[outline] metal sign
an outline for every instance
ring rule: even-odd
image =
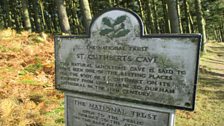
[[[132,103],[122,102],[111,100],[103,99],[95,97],[86,96],[69,94],[70,93],[65,93],[66,95],[66,102],[65,106],[66,112],[66,125],[69,126],[174,126],[174,116],[175,110],[168,109],[164,108],[158,108],[150,106],[140,105],[134,104]]]
[[[93,21],[90,27],[90,31],[88,36],[55,36],[56,78],[56,89],[65,90],[83,94],[99,96],[104,98],[131,101],[145,104],[167,106],[180,109],[194,110],[196,85],[197,81],[198,66],[200,42],[201,36],[197,34],[177,35],[178,34],[162,35],[143,35],[143,27],[141,19],[134,13],[127,10],[119,9],[113,9],[102,14]]]

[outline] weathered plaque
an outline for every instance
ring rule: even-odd
[[[106,98],[116,98],[122,100],[126,100],[145,103],[146,104],[154,104],[168,106],[181,109],[193,110],[194,108],[196,84],[197,80],[198,62],[200,43],[200,35],[195,34],[185,35],[154,35],[145,36],[142,31],[143,29],[142,23],[139,17],[134,13],[124,10],[110,10],[101,15],[91,24],[89,36],[56,36],[55,39],[56,65],[56,89],[67,90],[79,93],[102,96]]]
[[[91,97],[78,96],[70,95],[66,94],[66,114],[67,112],[66,125],[69,126],[173,126],[174,120],[174,110],[172,110],[161,108],[157,108],[148,106],[132,104],[128,103],[102,99]]]

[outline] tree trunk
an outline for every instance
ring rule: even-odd
[[[178,14],[177,9],[176,0],[167,0],[168,8],[168,15],[170,20],[171,28],[171,32],[174,33],[180,33],[179,22]]]
[[[214,40],[218,41],[218,39],[217,30],[215,30],[217,29],[213,30],[214,34]]]
[[[80,0],[80,3],[82,11],[84,18],[84,20],[85,30],[87,34],[89,31],[90,24],[92,20],[92,18],[89,4],[88,0]]]
[[[224,42],[224,33],[223,29],[224,31],[224,26],[222,25],[221,24],[219,31],[220,30],[221,37],[220,35],[221,39],[221,42]]]
[[[201,32],[202,36],[202,40],[201,49],[202,53],[204,50],[204,44],[206,41],[206,36],[205,25],[205,21],[203,17],[203,14],[201,4],[201,0],[195,0],[195,5],[197,17],[198,30],[200,34]]]
[[[155,28],[153,17],[152,9],[151,11],[152,6],[150,2],[150,0],[147,0],[147,21],[146,21],[148,33],[156,33]]]
[[[224,42],[224,23],[222,21],[222,27],[221,31],[222,35],[222,42]]]
[[[43,0],[39,0],[40,10],[41,8],[41,14],[43,26],[42,29],[46,30],[46,22],[44,13],[44,9]]]
[[[30,33],[32,29],[31,30],[32,26],[31,28],[31,23],[29,14],[28,5],[28,0],[22,0],[22,6],[23,18],[24,26],[25,30],[29,31]]]
[[[20,19],[19,15],[20,17],[19,12],[20,12],[16,7],[19,3],[18,2],[20,1],[14,0],[12,4],[13,8],[12,6],[12,19],[14,20],[16,32],[17,31],[21,30],[20,29],[20,20],[19,17]]]
[[[222,42],[222,37],[220,36],[222,36],[221,33],[220,29],[218,28],[217,27],[218,37],[218,41],[221,42]]]
[[[156,5],[155,0],[152,0],[152,6],[154,18],[154,24],[156,33],[159,33],[159,27],[158,20],[157,9]]]
[[[50,21],[50,25],[49,23],[51,33],[59,32],[56,30],[56,28],[58,26],[54,25],[55,17],[55,15],[54,6],[55,8],[54,3],[53,1],[49,7],[48,5],[48,9],[49,15],[48,17]]]
[[[108,2],[111,8],[112,6],[113,8],[113,4],[112,0],[108,0]]]
[[[176,0],[177,10],[179,23],[180,33],[183,33],[182,22],[181,18],[181,14],[180,9],[179,0]]]
[[[3,1],[4,5],[3,6],[6,17],[6,28],[13,26],[12,25],[11,11],[10,10],[9,0],[5,0]]]
[[[39,5],[37,1],[36,0],[32,0],[33,5],[34,9],[33,7],[34,11],[34,18],[36,30],[37,32],[41,32],[42,31],[41,26],[41,24],[39,14],[39,6],[37,5]]]
[[[143,21],[144,21],[144,17],[145,18],[142,4],[141,0],[137,0],[139,7],[139,9],[140,15]]]
[[[31,24],[35,24],[34,18],[30,15],[30,22]],[[31,25],[31,31],[35,31],[35,25]]]
[[[55,32],[60,32],[60,26],[59,28],[60,24],[57,17],[56,12],[57,14],[57,9],[55,9],[55,5],[56,7],[55,2],[54,3],[53,1],[51,6],[49,6],[49,12],[51,16],[51,19],[54,33]]]
[[[142,2],[141,0],[136,1],[138,2],[140,15],[144,24],[145,24],[146,20],[145,21],[145,16]],[[143,26],[145,26],[144,29],[144,33],[147,34],[147,32],[146,25]]]
[[[189,18],[191,30],[191,33],[194,33],[195,29],[193,28],[195,28],[194,25],[194,24],[191,14],[189,12]]]
[[[2,18],[3,26],[5,28],[7,28],[7,19],[5,15],[4,15],[0,18]],[[2,12],[5,13],[4,7],[4,3],[2,6],[1,4],[2,10]]]
[[[57,7],[59,18],[59,20],[62,32],[65,33],[70,33],[70,27],[67,15],[66,9],[64,4],[65,4],[64,0],[56,0]]]
[[[186,33],[192,33],[191,30],[191,25],[189,19],[190,13],[189,9],[188,0],[183,0],[184,8],[185,22],[185,29]]]
[[[164,21],[165,27],[165,31],[166,33],[170,33],[170,21],[167,15],[168,11],[168,9],[167,5],[166,0],[162,0],[163,14]]]

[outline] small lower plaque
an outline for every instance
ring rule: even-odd
[[[174,114],[174,110],[157,108],[141,105],[136,105],[138,104],[116,101],[99,98],[83,96],[71,95],[66,94],[66,122],[67,126],[173,126]]]

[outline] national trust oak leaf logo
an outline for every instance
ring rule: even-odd
[[[124,15],[117,17],[114,21],[112,18],[108,17],[104,17],[102,20],[102,25],[104,26],[102,30],[100,31],[100,35],[102,36],[106,36],[111,39],[116,38],[123,37],[127,35],[130,31],[129,29],[126,29],[125,24],[125,19],[126,21],[128,17],[125,15]]]

